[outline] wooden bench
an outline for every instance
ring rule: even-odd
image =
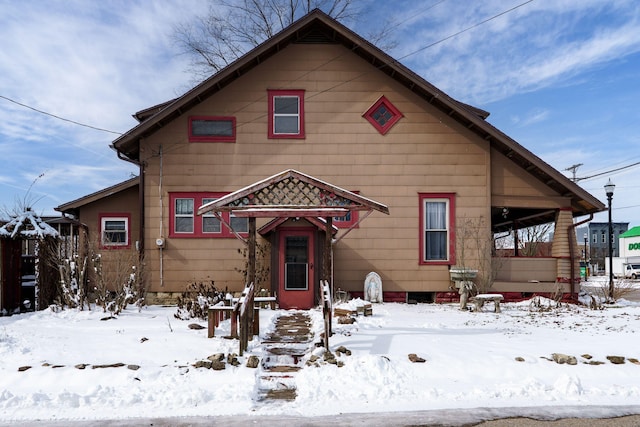
[[[475,309],[472,311],[482,311],[485,302],[493,301],[494,305],[494,312],[499,313],[501,312],[500,306],[500,302],[504,300],[503,295],[499,294],[478,294],[477,296],[471,297],[469,301],[475,305]]]

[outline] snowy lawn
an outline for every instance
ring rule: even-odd
[[[502,304],[502,314],[493,313],[491,302],[479,313],[460,311],[457,304],[373,304],[373,316],[359,316],[355,324],[343,325],[334,322],[334,335],[329,342],[332,350],[344,345],[352,354],[338,356],[344,367],[328,364],[306,367],[294,375],[298,395],[295,401],[256,402],[256,377],[261,371],[244,366],[249,355],[263,356],[259,339],[252,340],[239,366],[217,371],[192,366],[214,353],[237,353],[237,341],[221,338],[229,332],[229,320],[222,323],[214,338],[208,340],[206,329],[194,330],[187,326],[195,322],[174,319],[175,308],[153,307],[125,310],[117,319],[105,320],[102,311],[45,311],[0,318],[0,420],[117,419],[139,417],[225,415],[296,415],[313,416],[346,413],[366,413],[459,408],[490,408],[607,405],[623,407],[640,403],[640,304],[624,301],[599,311],[572,304],[544,310],[551,302],[543,300],[541,309],[527,302]],[[272,325],[273,318],[281,311],[261,310],[261,337]],[[576,357],[577,365],[559,364],[551,360],[554,352]],[[320,311],[311,310],[317,334],[322,323]],[[623,356],[625,364],[613,364],[606,356]],[[412,363],[407,356],[413,352],[426,363]],[[121,367],[95,367],[122,362]]]

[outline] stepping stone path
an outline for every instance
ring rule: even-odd
[[[266,336],[262,343],[264,351],[260,368],[257,373],[257,401],[261,402],[277,400],[288,401],[296,400],[295,374],[304,366],[302,360],[306,353],[312,351],[314,334],[311,329],[312,320],[306,312],[294,311],[282,315],[276,318],[274,330]]]

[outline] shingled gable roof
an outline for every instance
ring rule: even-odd
[[[112,147],[133,161],[139,160],[139,140],[155,132],[191,108],[222,89],[288,45],[294,43],[340,43],[375,67],[395,80],[487,141],[497,150],[561,196],[570,198],[574,216],[590,214],[606,210],[604,204],[505,134],[484,120],[489,113],[455,100],[361,37],[319,10],[314,10],[243,56],[222,70],[189,91],[114,141]]]
[[[199,208],[197,214],[201,215],[211,211],[216,212],[233,211],[235,216],[250,216],[273,217],[287,216],[310,217],[318,217],[343,215],[352,210],[375,210],[389,215],[389,210],[387,206],[313,177],[292,169],[289,169],[224,196]]]

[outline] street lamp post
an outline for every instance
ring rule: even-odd
[[[606,185],[604,186],[608,202],[608,221],[609,239],[608,243],[609,265],[609,298],[612,303],[614,299],[614,290],[613,267],[613,263],[612,259],[613,255],[612,244],[613,236],[612,213],[612,199],[614,191],[615,185],[609,179]]]
[[[583,238],[584,236],[584,256],[585,276],[585,280],[589,279],[588,278],[588,261],[590,257],[588,256],[587,252],[587,248],[588,234],[584,232]]]

